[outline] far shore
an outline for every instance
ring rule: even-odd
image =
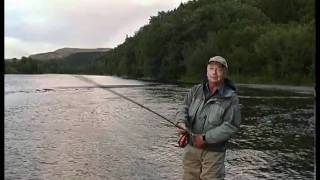
[[[285,90],[289,90],[302,92],[310,94],[313,93],[314,95],[315,87],[309,86],[298,86],[286,85],[282,85],[264,84],[247,84],[237,83],[236,86],[241,87],[246,87],[260,89],[270,89]]]
[[[245,87],[259,89],[266,89],[273,90],[271,89],[278,90],[285,90],[299,92],[299,93],[314,94],[315,96],[315,87],[313,86],[300,86],[292,85],[268,84],[262,84],[240,83],[236,83],[234,84],[238,87]],[[198,84],[196,83],[189,82],[173,81],[161,81],[150,78],[140,78],[124,77],[114,76],[112,77],[115,77],[127,79],[144,81],[149,82],[154,82],[161,83],[172,84],[190,85]],[[7,75],[44,75],[46,74],[4,74]],[[113,75],[94,75],[84,74],[80,74],[78,75],[95,76],[111,76]],[[49,73],[47,75],[61,75],[59,74]],[[65,75],[69,75],[67,74],[62,74]],[[72,75],[76,75],[74,74],[69,74]]]

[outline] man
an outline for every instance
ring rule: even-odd
[[[187,145],[184,149],[183,162],[183,167],[184,171],[183,178],[185,180],[224,179],[225,175],[225,168],[224,164],[226,148],[226,144],[233,134],[238,131],[240,124],[240,115],[239,100],[236,94],[236,89],[232,82],[227,79],[227,75],[228,65],[226,60],[220,56],[216,56],[209,59],[207,66],[207,82],[193,86],[186,96],[176,115],[177,126],[184,128],[177,131],[182,135],[187,134]]]

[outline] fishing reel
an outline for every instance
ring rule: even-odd
[[[187,140],[187,133],[183,133],[185,134],[180,134],[179,137],[178,142],[178,146],[184,148],[187,144],[188,143]]]

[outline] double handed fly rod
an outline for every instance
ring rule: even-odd
[[[75,76],[75,77],[87,82],[91,84],[93,84],[97,87],[101,88],[110,92],[127,100],[141,107],[154,114],[155,114],[168,122],[176,127],[180,129],[184,129],[184,128],[176,124],[164,116],[143,105],[123,95],[117,92],[110,89],[112,87],[107,87],[99,84],[83,76],[79,75],[77,76]]]

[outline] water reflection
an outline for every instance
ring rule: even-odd
[[[5,179],[134,179],[181,179],[182,168],[181,156],[183,151],[176,146],[177,137],[175,129],[168,123],[157,116],[117,96],[99,88],[80,88],[89,85],[67,75],[51,75],[37,76],[5,76]],[[314,179],[314,100],[312,94],[298,93],[291,91],[264,90],[240,87],[239,91],[242,115],[242,128],[230,142],[226,160],[227,172],[227,179]],[[116,91],[144,105],[169,118],[173,119],[177,110],[177,105],[182,102],[185,94],[189,89],[188,85],[183,87],[172,85],[159,85],[153,86],[113,89]],[[144,82],[110,78],[87,76],[105,85],[109,83],[138,85],[145,84]],[[56,88],[71,86],[75,88]]]

